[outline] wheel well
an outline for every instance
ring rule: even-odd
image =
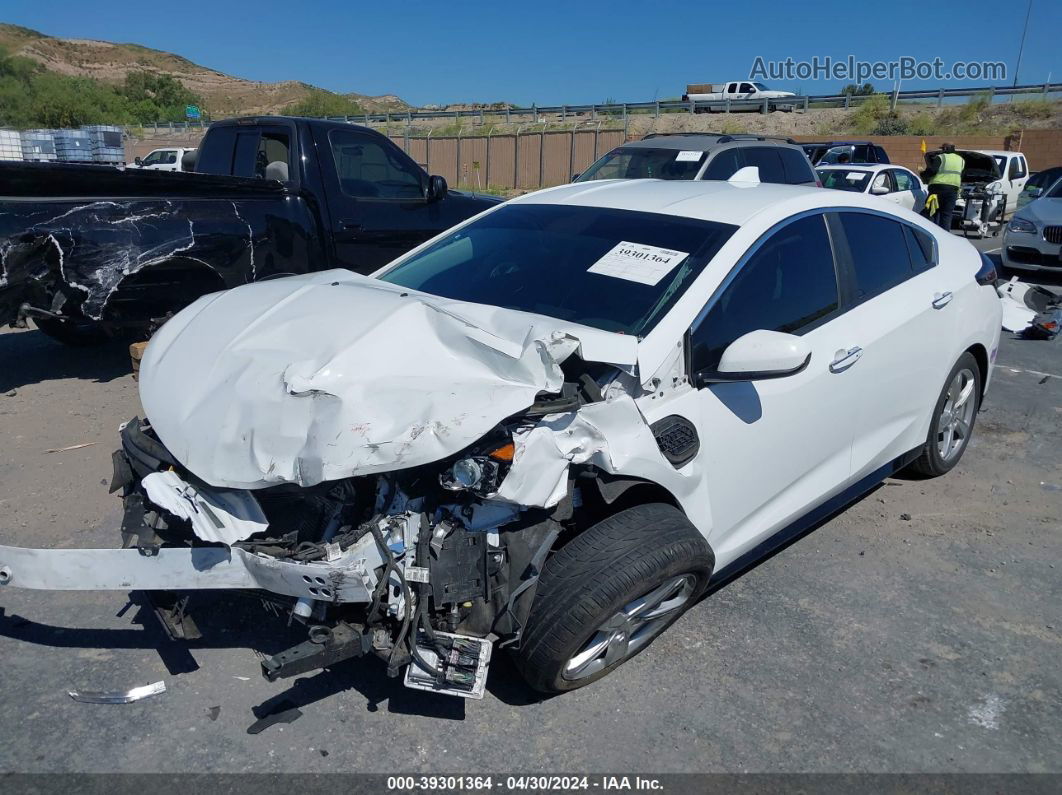
[[[579,507],[573,510],[568,528],[573,532],[562,533],[555,548],[562,546],[588,528],[610,516],[639,504],[660,503],[671,505],[685,514],[682,506],[672,493],[658,484],[651,481],[632,478],[614,478],[602,474],[597,477],[577,480],[582,498]]]
[[[989,368],[989,363],[987,351],[981,344],[975,344],[966,350],[973,355],[978,365],[981,377],[981,398],[983,398],[986,390]]]
[[[169,312],[177,311],[203,295],[225,289],[227,285],[217,271],[204,263],[179,258],[159,263],[135,272],[123,279],[107,303],[109,320],[132,322],[141,322],[164,316]]]

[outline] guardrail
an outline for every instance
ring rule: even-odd
[[[775,109],[797,109],[808,110],[811,105],[834,105],[846,108],[855,106],[869,99],[871,95],[834,94],[830,95],[805,95],[770,99],[724,100],[705,102],[662,100],[648,102],[517,107],[494,109],[481,108],[462,110],[427,110],[323,117],[332,120],[369,124],[373,122],[411,122],[421,119],[447,119],[505,117],[507,123],[529,117],[537,124],[540,116],[559,116],[562,121],[570,117],[588,116],[596,120],[599,115],[625,119],[633,113],[648,113],[658,116],[662,113],[684,112],[688,113],[709,112],[754,111],[765,113]],[[907,100],[936,100],[937,106],[942,106],[946,99],[965,98],[987,95],[992,99],[1009,96],[1037,94],[1046,95],[1062,92],[1062,83],[1042,83],[1017,86],[993,86],[974,88],[893,91],[889,93],[891,106]],[[200,120],[196,122],[161,122],[141,126],[167,130],[199,129],[209,125],[210,121]]]

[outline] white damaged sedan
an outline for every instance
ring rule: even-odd
[[[420,246],[370,278],[336,270],[258,283],[204,297],[167,322],[152,340],[141,365],[140,391],[145,417],[123,425],[112,486],[124,499],[123,550],[40,550],[0,547],[0,583],[6,587],[167,591],[252,590],[307,627],[308,641],[262,661],[266,678],[288,677],[359,655],[377,655],[412,688],[481,697],[493,643],[509,648],[530,684],[546,693],[574,689],[600,678],[645,648],[711,585],[732,576],[903,467],[931,477],[954,468],[968,445],[998,345],[1001,311],[992,272],[970,244],[873,197],[783,185],[639,180],[569,185],[513,199]],[[158,610],[173,635],[187,634],[187,614],[170,602]]]

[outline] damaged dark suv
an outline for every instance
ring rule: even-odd
[[[254,592],[306,626],[307,641],[262,662],[266,678],[288,677],[358,655],[375,655],[412,688],[481,697],[493,644],[509,648],[530,685],[545,692],[569,691],[598,679],[641,651],[705,591],[905,464],[937,476],[955,466],[966,447],[999,335],[999,299],[979,274],[978,252],[911,214],[885,213],[874,198],[790,186],[643,180],[568,186],[512,200],[428,242],[370,278],[340,269],[263,282],[203,297],[164,324],[148,345],[139,374],[144,418],[123,425],[112,486],[124,498],[123,550],[40,550],[0,547],[0,585],[31,588],[172,591],[235,589]],[[904,257],[920,255],[921,270],[858,300],[839,286],[855,282],[830,241],[848,240],[839,251],[864,252],[867,225],[888,224]],[[911,343],[881,331],[897,328],[896,311],[880,309],[903,290]],[[914,299],[937,290],[954,308],[947,316]],[[870,353],[856,370],[863,349],[842,347],[857,330]]]

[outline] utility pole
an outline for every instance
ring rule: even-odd
[[[1025,20],[1016,63],[1014,73],[1014,77],[1012,87],[1016,87],[1018,79],[1018,73],[1020,69],[1020,66],[1028,24],[1031,12],[1032,0],[1029,0],[1027,8],[1027,12]]]

